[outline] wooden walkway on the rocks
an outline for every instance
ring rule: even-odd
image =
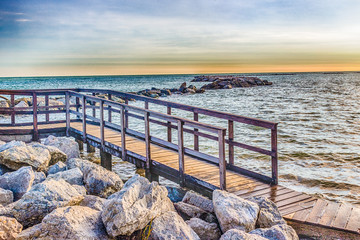
[[[160,175],[184,186],[210,196],[213,189],[223,189],[244,198],[257,197],[266,197],[275,202],[284,218],[289,221],[352,234],[359,234],[360,224],[360,208],[349,204],[332,202],[315,198],[309,195],[289,189],[278,184],[277,154],[277,124],[265,121],[222,112],[214,111],[116,91],[95,89],[74,89],[70,90],[40,90],[12,91],[6,90],[0,91],[0,95],[9,95],[11,100],[10,108],[0,108],[0,114],[7,114],[11,116],[11,124],[0,124],[0,135],[33,134],[33,140],[37,140],[47,134],[55,134],[72,136],[90,146],[100,148],[101,164],[111,170],[111,154],[145,168],[148,178],[157,180]],[[234,137],[234,122],[266,128],[271,130],[271,151],[235,141]],[[271,159],[272,176],[270,177],[236,166],[234,152],[235,146],[262,154],[268,155]],[[43,96],[45,105],[25,108],[15,108],[15,98],[19,95],[30,95],[36,104],[38,96]],[[199,137],[211,139],[218,142],[218,158],[201,152],[199,146]],[[199,114],[227,120],[228,124],[226,128],[199,122]],[[166,140],[151,135],[150,124],[159,125],[165,127],[167,132]],[[144,133],[129,128],[129,118],[134,118],[144,122]],[[66,99],[65,104],[61,106],[49,106],[49,98],[53,95],[63,95]],[[190,120],[172,115],[172,109],[194,112],[194,118]],[[18,114],[33,114],[33,123],[17,123],[14,118]],[[189,133],[194,136],[193,149],[185,147],[183,133]],[[150,110],[150,104],[155,104],[166,107],[166,114]],[[65,120],[50,121],[50,114],[65,114]],[[145,102],[144,108],[136,107],[129,104],[132,99]],[[115,97],[124,99],[123,103],[111,101]],[[45,121],[41,122],[37,119],[40,114],[45,115]],[[112,120],[117,113],[121,123]],[[102,94],[102,98],[98,98],[98,94]]]

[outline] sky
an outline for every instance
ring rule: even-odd
[[[95,75],[213,73],[284,72],[342,71],[360,71],[360,0],[354,0],[204,0],[23,0],[0,0],[0,77],[13,76],[44,76]]]

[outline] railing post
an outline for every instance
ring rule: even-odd
[[[83,142],[85,143],[87,142],[86,135],[86,97],[84,96],[82,96],[82,116],[83,132]]]
[[[195,128],[194,131],[194,149],[195,151],[199,151],[199,136],[197,135],[198,131],[199,130]],[[194,121],[198,121],[198,113],[196,112],[194,112]]]
[[[46,121],[48,123],[50,119],[49,118],[49,111],[48,113],[49,109],[49,95],[46,95],[45,98],[45,107],[46,105],[45,111],[47,111],[46,115],[45,113]]]
[[[100,103],[100,131],[101,147],[103,151],[105,145],[105,143],[104,145],[105,141],[104,126],[104,101],[101,100]]]
[[[112,112],[111,107],[112,106],[108,105],[108,122],[112,122]],[[112,100],[112,95],[110,94],[108,94],[108,100],[112,101],[110,100]]]
[[[220,189],[222,190],[226,190],[226,168],[225,149],[225,138],[226,130],[219,130],[218,133],[219,152],[219,167],[220,185]]]
[[[273,129],[271,129],[271,146],[272,154],[273,154],[271,158],[272,160],[272,178],[273,184],[277,185],[278,183],[278,162],[277,143],[277,125],[278,124],[274,125]]]
[[[229,149],[229,163],[230,165],[234,165],[234,147],[233,143],[234,137],[234,124],[232,120],[228,120],[228,133],[229,145],[228,143]]]
[[[65,97],[66,113],[66,136],[70,137],[70,105],[69,92],[67,92],[65,93]]]
[[[95,118],[96,116],[96,111],[95,106],[96,108],[96,103],[97,102],[93,101],[92,100],[91,105],[93,105],[92,112],[93,117]],[[96,94],[97,93],[92,93],[92,97],[93,95],[95,98]]]
[[[145,127],[145,137],[146,155],[146,172],[147,174],[150,178],[151,180],[151,169],[152,163],[151,159],[150,138],[150,121],[149,116],[150,116],[149,112],[145,111],[144,115]]]
[[[11,96],[11,100],[10,105],[11,105],[10,107],[12,108],[11,117],[11,124],[14,125],[15,125],[15,97],[13,93]]]
[[[128,110],[125,110],[124,114],[125,112],[125,127],[128,128]],[[128,102],[129,104],[127,97],[125,100],[125,104],[128,105]]]
[[[37,95],[34,91],[33,96],[33,141],[37,141],[39,140],[38,131],[38,123],[37,112],[38,108],[37,103]]]
[[[125,161],[126,159],[126,134],[125,117],[125,107],[123,106],[121,106],[121,140],[122,156],[122,160]]]
[[[145,109],[149,109],[149,104],[146,100],[144,105],[145,107]]]
[[[184,174],[185,170],[184,161],[184,145],[183,130],[183,126],[184,122],[180,120],[178,120],[177,128],[178,132],[178,146],[179,164],[180,182],[180,186],[183,187],[185,186],[185,181]]]
[[[167,138],[168,142],[172,142],[172,135],[171,122],[168,121],[167,124]],[[171,115],[171,107],[168,106],[167,109],[167,114],[170,115]]]

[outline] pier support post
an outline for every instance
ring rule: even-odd
[[[87,144],[87,151],[88,153],[92,153],[95,152],[95,147],[94,147],[88,143]]]
[[[145,172],[145,177],[151,182],[155,181],[159,182],[159,175],[156,174],[151,172],[151,171],[146,169]]]
[[[106,152],[102,150],[100,150],[101,166],[105,168],[110,171],[112,170],[112,156],[111,154]]]
[[[79,146],[79,150],[82,151],[84,149],[84,145],[83,141],[76,139],[76,143],[77,142]]]

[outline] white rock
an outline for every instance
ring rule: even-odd
[[[270,228],[259,228],[254,230],[249,233],[251,234],[258,235],[264,237],[265,239],[272,240],[299,240],[299,238],[297,234],[294,229],[290,226],[285,224],[280,224],[282,225],[275,225]]]
[[[13,202],[14,200],[13,192],[12,191],[1,188],[0,189],[0,204],[4,206],[9,204]]]
[[[212,213],[214,212],[213,202],[209,199],[193,191],[187,191],[182,201],[185,203],[187,203],[193,205],[202,209],[205,211]]]
[[[192,218],[199,218],[206,221],[207,222],[217,222],[217,221],[216,217],[212,214],[208,212],[207,212],[200,208],[187,203],[181,202],[176,202],[178,203],[174,203],[174,206],[179,215],[185,220],[188,220]]]
[[[229,230],[221,236],[220,240],[268,240],[258,235],[246,233],[245,231],[237,229],[231,229]]]
[[[67,170],[66,164],[60,161],[61,162],[58,162],[55,164],[49,167],[48,172],[46,173],[50,174],[53,174],[63,171]]]
[[[63,179],[70,184],[83,185],[83,174],[79,168],[74,168],[72,169],[60,172],[53,174],[49,174],[47,178],[56,180]]]
[[[3,100],[1,101],[0,102],[0,107],[8,108],[9,106],[8,102]]]
[[[24,101],[20,101],[19,103],[14,106],[16,107],[29,107],[29,105]]]
[[[282,224],[286,224],[285,220],[282,217],[275,203],[274,203],[267,198],[261,197],[253,197],[247,200],[254,202],[258,204],[260,208],[259,217],[258,215],[257,225],[261,228],[268,228],[274,225]]]
[[[209,223],[198,218],[192,218],[186,222],[195,232],[200,238],[202,240],[217,240],[220,238],[221,234],[221,232],[217,224],[215,223]]]
[[[105,203],[106,201],[106,199],[98,197],[98,196],[91,195],[87,195],[83,198],[85,199],[79,204],[82,206],[86,206],[91,208],[95,210],[102,211]]]
[[[7,149],[19,146],[25,147],[27,145],[23,142],[19,141],[12,140],[14,141],[8,142],[6,143],[1,145],[0,148],[0,152],[1,152]]]
[[[22,230],[22,226],[16,219],[3,216],[0,216],[0,240],[15,240],[18,235]]]
[[[46,176],[44,172],[34,172],[35,177],[34,178],[33,185],[43,182],[46,178]]]
[[[60,162],[65,162],[67,159],[67,155],[62,151],[56,147],[48,145],[41,144],[36,142],[35,142],[30,145],[32,146],[41,147],[46,149],[50,152],[51,158],[49,164],[50,165],[56,164],[57,162],[62,161]]]
[[[5,142],[0,140],[0,147],[5,144],[7,143]]]
[[[64,137],[55,137],[51,135],[49,137],[44,140],[44,145],[48,145],[53,146],[59,149],[66,154],[68,159],[71,158],[78,158],[80,155],[79,146],[77,142],[70,138]]]
[[[26,166],[28,167],[23,167],[16,171],[12,172],[5,173],[4,175],[0,176],[0,188],[7,189],[5,190],[10,190],[13,192],[15,201],[21,198],[25,193],[29,191],[33,184],[33,183],[35,176],[34,172],[30,166]]]
[[[72,187],[74,187],[78,192],[80,194],[84,196],[87,194],[86,188],[82,185],[72,185]]]

